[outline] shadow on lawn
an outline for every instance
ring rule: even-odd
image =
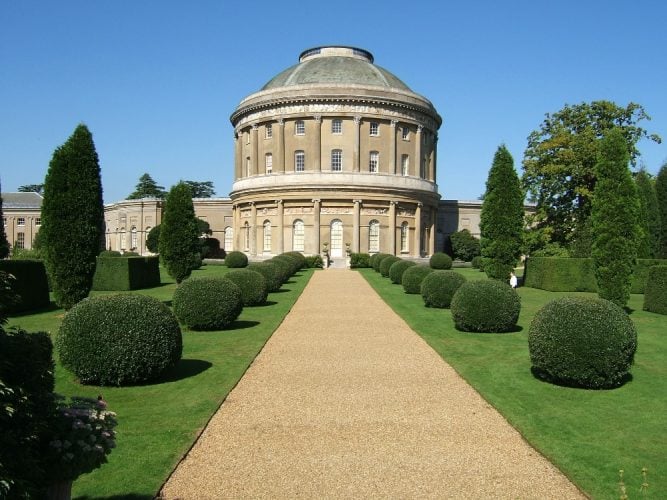
[[[277,303],[278,302],[266,300],[263,304],[259,304],[250,306],[247,307],[258,308],[271,306],[277,304]]]
[[[240,330],[255,327],[261,323],[257,321],[243,320],[235,320],[232,324],[225,328],[225,330]]]
[[[131,493],[129,494],[120,495],[102,496],[94,496],[96,497],[88,496],[78,496],[74,498],[77,500],[152,500],[154,497],[151,495],[137,494]]]
[[[198,375],[213,366],[211,362],[197,359],[181,359],[181,361],[173,368],[167,371],[161,379],[156,383],[173,382]]]

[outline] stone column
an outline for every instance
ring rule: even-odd
[[[429,245],[428,254],[432,256],[435,252],[436,236],[436,219],[437,213],[436,209],[432,208],[430,209],[429,240]]]
[[[361,116],[357,115],[358,116],[354,116],[355,130],[355,139],[353,151],[353,172],[360,172],[360,126]]]
[[[236,250],[240,247],[238,243],[240,228],[240,211],[238,205],[233,205],[232,208],[233,214],[233,218],[232,227],[233,235],[232,248],[230,249],[224,248],[228,252],[232,250]]]
[[[257,227],[257,210],[254,202],[250,202],[251,210],[250,233],[250,254],[253,256],[257,255],[257,234],[258,236]]]
[[[418,202],[415,211],[415,237],[414,241],[415,245],[415,249],[413,255],[416,257],[421,257],[421,227],[422,223],[421,216],[422,202]]]
[[[392,255],[396,255],[396,211],[397,201],[389,201],[389,219],[388,224],[389,228],[389,244],[388,253]]]
[[[242,157],[241,138],[239,132],[234,132],[235,146],[235,156],[234,160],[235,170],[235,180],[241,179],[242,175]]]
[[[415,159],[413,168],[413,175],[417,177],[421,177],[422,159],[422,132],[423,126],[418,124],[415,140]]]
[[[431,169],[431,180],[436,183],[437,175],[437,148],[438,136],[436,132],[433,137]]]
[[[277,207],[278,236],[277,245],[277,253],[281,255],[284,251],[284,209],[283,200],[275,200]]]
[[[388,171],[390,175],[391,174],[395,175],[397,172],[396,158],[397,140],[397,120],[391,120],[390,127],[390,132],[391,136],[390,143],[390,151]]]
[[[313,161],[313,170],[316,172],[321,172],[321,159],[322,155],[321,146],[321,115],[314,115],[315,124],[314,143],[314,147],[315,153]]]
[[[251,131],[251,175],[253,176],[259,174],[258,141],[258,125],[253,123]]]
[[[313,232],[311,240],[314,250],[313,254],[319,254],[321,250],[320,245],[320,199],[313,199]]]
[[[276,159],[274,160],[276,172],[281,173],[281,174],[285,172],[285,155],[284,132],[284,119],[280,117],[277,121],[278,127],[277,126],[276,149]]]
[[[360,207],[362,203],[362,200],[353,200],[354,205],[353,226],[353,234],[352,251],[356,253],[360,253]]]

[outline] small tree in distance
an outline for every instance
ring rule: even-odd
[[[629,158],[628,146],[621,130],[614,128],[601,140],[599,161],[596,167],[597,183],[592,202],[591,220],[593,239],[592,255],[595,269],[599,297],[613,302],[622,307],[626,306],[630,293],[631,277],[637,254],[637,239],[642,234],[638,223],[639,201],[635,184],[632,179],[628,166]]]
[[[200,254],[199,235],[192,199],[192,192],[188,185],[183,182],[179,183],[172,187],[167,196],[165,204],[165,208],[160,228],[158,248],[161,260],[170,275],[179,283],[188,277],[193,269],[198,267],[201,259]]]
[[[492,166],[489,172],[480,218],[480,237],[481,252],[484,259],[484,270],[490,278],[501,280],[508,279],[521,254],[524,219],[523,201],[524,197],[518,176],[514,168],[512,156],[504,145],[500,145],[495,154]]]
[[[164,187],[157,184],[148,173],[144,173],[139,179],[139,181],[135,188],[135,191],[126,198],[129,200],[133,199],[152,198],[164,199],[166,193]]]
[[[658,257],[663,258],[667,258],[667,162],[661,168],[656,178],[656,182],[655,187],[660,221]]]
[[[470,262],[476,256],[480,255],[480,241],[472,235],[468,229],[462,229],[462,230],[455,232],[450,235],[451,247],[454,258],[466,262]]]

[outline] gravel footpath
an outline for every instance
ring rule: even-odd
[[[540,454],[527,444],[522,437],[380,299],[359,273],[347,270],[316,271],[296,304],[165,485],[160,495],[168,499],[247,498],[551,498],[556,499],[585,498],[577,488]]]

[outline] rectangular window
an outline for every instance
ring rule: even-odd
[[[25,218],[23,217],[18,217],[17,220],[17,226],[25,226]]]
[[[246,135],[245,133],[246,137],[246,144],[249,145],[250,143],[250,135],[249,131]]]
[[[250,157],[247,157],[246,160],[246,177],[249,177],[250,175],[251,165],[250,161]]]
[[[300,120],[299,120],[295,122],[295,135],[305,135],[305,125],[304,121]]]
[[[404,153],[401,157],[401,173],[404,177],[409,175],[409,155],[405,154]]]
[[[268,139],[272,138],[272,124],[267,124],[265,127],[265,138]]]
[[[409,248],[408,237],[409,233],[408,228],[408,223],[404,222],[401,226],[400,240],[401,252],[405,253],[409,252]]]
[[[23,249],[25,246],[25,236],[23,232],[18,232],[16,236],[15,248]]]
[[[35,226],[41,226],[41,217],[36,217],[35,220]]]
[[[340,119],[333,119],[332,122],[332,134],[341,134],[342,132],[342,120]]]
[[[331,151],[331,171],[338,172],[342,172],[342,150],[336,149]]]
[[[375,221],[371,221],[369,225],[369,252],[375,253],[379,252],[379,231],[380,227],[379,222]]]
[[[403,126],[405,127],[402,127],[402,138],[403,140],[408,141],[409,139],[409,129],[407,126]]]
[[[305,169],[305,155],[303,151],[296,151],[295,154],[295,164],[294,168],[295,172],[303,172]]]
[[[377,122],[370,122],[370,135],[373,136],[379,136],[379,123]]]
[[[371,151],[370,153],[369,164],[369,171],[372,173],[377,173],[379,168],[379,153],[376,151]]]
[[[266,252],[270,252],[271,250],[271,226],[269,221],[266,221],[263,226],[263,251]]]
[[[273,154],[269,153],[265,155],[265,173],[268,175],[272,173],[272,155]]]

